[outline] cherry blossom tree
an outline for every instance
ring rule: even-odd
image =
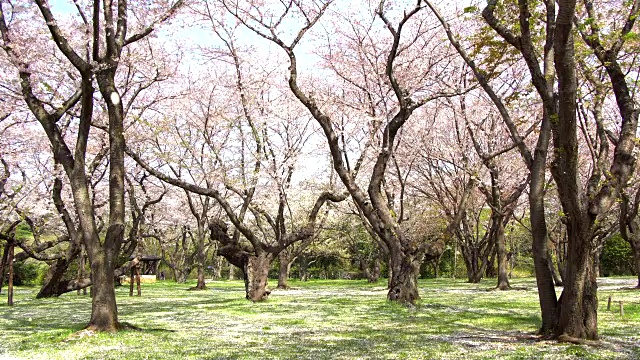
[[[534,223],[534,210],[543,208],[531,205],[532,227],[534,234],[534,251],[543,322],[541,331],[546,334],[552,334],[564,341],[579,342],[583,339],[597,339],[597,308],[594,263],[594,240],[599,230],[601,221],[625,187],[634,167],[633,152],[638,113],[635,109],[617,57],[635,23],[638,2],[631,3],[619,38],[608,48],[602,45],[592,1],[584,3],[590,26],[577,26],[578,30],[607,72],[613,86],[622,119],[613,157],[608,171],[595,170],[590,176],[588,183],[598,184],[583,191],[579,185],[578,158],[577,95],[576,58],[573,23],[579,19],[575,1],[561,1],[557,3],[547,1],[539,6],[520,0],[517,5],[517,18],[512,23],[499,20],[495,11],[502,11],[506,5],[490,0],[482,13],[484,20],[506,43],[513,47],[527,64],[532,82],[543,104],[543,120],[539,139],[547,140],[550,129],[553,136],[554,158],[552,172],[566,219],[568,248],[565,288],[560,299],[556,299],[547,261],[541,261],[547,256],[546,241],[534,231],[545,229],[543,215]],[[439,16],[451,42],[472,69],[477,80],[493,101],[511,132],[515,142],[519,143],[511,118],[503,102],[492,88],[486,75],[466,53],[451,31],[446,21]],[[530,165],[532,177],[530,204],[535,205],[534,193],[542,202],[540,188],[543,172],[534,172]],[[542,39],[532,33],[532,22],[544,22],[546,29]],[[527,159],[524,147],[519,145],[520,152]],[[543,53],[543,58],[538,60],[537,53]],[[557,84],[557,94],[553,92]]]
[[[113,277],[116,259],[124,239],[125,210],[124,151],[124,126],[125,106],[116,81],[118,67],[127,47],[149,35],[159,23],[171,16],[183,1],[174,2],[170,9],[150,7],[129,7],[126,1],[113,2],[109,0],[84,3],[75,2],[78,16],[69,21],[70,28],[81,29],[85,32],[65,32],[48,1],[35,1],[39,14],[34,23],[48,29],[49,39],[36,39],[35,44],[54,45],[58,54],[66,61],[69,76],[65,79],[59,79],[57,97],[53,103],[42,100],[42,84],[36,75],[42,66],[34,55],[32,42],[27,42],[31,35],[19,20],[31,15],[32,5],[16,7],[5,1],[0,2],[0,32],[2,36],[2,47],[17,71],[24,100],[47,135],[51,144],[55,161],[62,167],[69,181],[78,218],[80,235],[86,247],[90,262],[93,283],[92,304],[92,315],[87,328],[98,331],[116,331],[119,327]],[[108,120],[109,150],[109,218],[105,240],[101,242],[96,223],[95,213],[88,187],[88,179],[86,169],[87,151],[92,123],[94,119],[95,82],[105,107]],[[58,122],[77,105],[80,109],[75,145],[63,135]],[[135,22],[131,12],[142,14],[140,23]]]
[[[281,49],[289,62],[287,78],[290,90],[308,110],[324,133],[332,158],[334,169],[366,220],[388,248],[391,259],[392,272],[388,299],[413,304],[419,297],[416,281],[420,263],[425,254],[435,255],[445,248],[442,240],[423,243],[409,237],[400,229],[389,208],[383,185],[388,166],[396,145],[398,132],[414,113],[432,100],[453,94],[437,86],[424,86],[429,83],[438,84],[438,79],[451,70],[445,54],[435,51],[436,42],[430,42],[433,38],[427,29],[421,4],[409,8],[404,12],[391,10],[384,1],[376,5],[374,9],[365,10],[368,20],[360,21],[353,18],[354,13],[344,17],[344,23],[352,27],[376,31],[384,56],[378,56],[376,66],[380,71],[373,73],[384,78],[385,93],[391,94],[391,102],[386,104],[386,110],[375,115],[374,123],[379,125],[380,142],[376,144],[370,179],[365,190],[356,182],[354,170],[345,155],[341,143],[340,113],[332,110],[333,105],[321,96],[320,89],[304,83],[299,76],[299,60],[295,51],[305,35],[317,24],[328,10],[331,2],[316,2],[304,3],[296,1],[282,4],[265,4],[266,8],[250,2],[224,1],[224,7],[248,28]],[[413,58],[412,46],[420,47],[421,52],[418,58]],[[415,69],[412,65],[419,58],[425,65]],[[430,60],[423,57],[425,53],[437,55]],[[285,23],[290,24],[288,30],[284,31]],[[337,100],[343,96],[334,96]]]

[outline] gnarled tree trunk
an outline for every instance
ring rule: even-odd
[[[393,301],[399,301],[400,303],[413,304],[420,298],[418,291],[417,280],[419,275],[422,256],[418,257],[412,254],[406,253],[399,249],[392,248],[390,251],[391,262],[390,260],[391,272],[391,276],[387,298]]]
[[[273,256],[267,253],[260,253],[257,255],[252,255],[248,257],[244,267],[244,277],[246,293],[246,298],[254,302],[266,300],[271,292],[267,289],[268,275],[269,270]]]

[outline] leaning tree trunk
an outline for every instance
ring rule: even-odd
[[[273,259],[273,255],[268,253],[260,253],[257,255],[253,255],[249,256],[243,270],[244,270],[244,277],[246,294],[246,298],[254,302],[266,300],[271,292],[267,290],[268,274],[271,263]]]
[[[556,271],[552,258],[550,254],[548,254],[548,266],[550,271],[552,275],[555,286],[563,286],[563,281],[561,276],[560,275],[559,271]]]
[[[65,273],[70,265],[81,253],[81,245],[71,240],[69,247],[66,252],[64,257],[58,259],[50,266],[44,281],[43,285],[36,296],[37,299],[41,298],[56,297],[61,295],[65,292],[60,292],[67,288],[61,285]],[[76,280],[80,281],[81,279]]]
[[[291,261],[288,255],[283,251],[278,255],[279,261],[279,265],[278,282],[277,289],[289,289],[288,283],[288,279],[291,266]]]

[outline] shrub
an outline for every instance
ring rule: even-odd
[[[37,285],[41,283],[46,273],[48,266],[42,263],[30,261],[27,261],[14,262],[14,285],[18,286],[30,284],[31,285]]]
[[[617,233],[605,242],[600,258],[601,274],[605,276],[630,275],[634,274],[634,263],[633,254],[629,243],[622,239],[622,237]]]

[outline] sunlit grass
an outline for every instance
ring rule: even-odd
[[[537,341],[535,334],[540,322],[535,283],[532,279],[515,279],[511,284],[525,290],[501,292],[492,290],[494,282],[490,279],[480,284],[467,284],[463,280],[441,279],[420,281],[422,301],[417,306],[408,308],[385,300],[385,282],[370,284],[363,281],[327,281],[291,282],[292,290],[274,291],[268,301],[254,304],[244,300],[243,282],[239,281],[211,281],[206,291],[186,291],[192,284],[165,282],[143,285],[143,297],[129,297],[127,287],[117,288],[120,321],[140,327],[142,331],[127,330],[114,334],[101,334],[79,338],[70,336],[83,328],[90,316],[90,298],[73,293],[54,299],[35,300],[36,288],[17,288],[15,307],[0,306],[0,358],[49,359],[183,359],[431,359],[492,359],[496,358],[519,359],[558,358],[631,359],[640,357],[640,291],[623,289],[634,285],[633,279],[625,278],[600,286],[599,327],[603,340],[598,348]],[[624,317],[619,316],[619,301],[624,301]],[[613,301],[611,311],[605,309],[610,295]]]

